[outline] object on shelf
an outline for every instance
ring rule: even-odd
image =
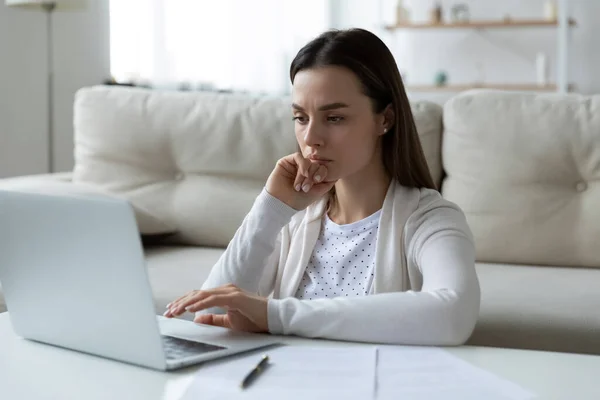
[[[547,55],[543,52],[539,52],[536,57],[536,78],[538,86],[547,86],[549,82],[548,81],[549,72],[548,59]]]
[[[442,22],[442,10],[441,3],[437,2],[435,7],[431,10],[431,23],[436,24],[441,24]]]
[[[510,14],[505,14],[503,18],[503,21],[506,23],[510,23],[512,20],[512,16],[511,18]]]
[[[192,89],[192,85],[191,83],[186,81],[183,81],[179,83],[177,87],[177,90],[182,91],[191,91]]]
[[[399,24],[389,25],[384,28],[388,30],[407,29],[499,29],[522,28],[549,27],[558,27],[558,21],[550,21],[543,19],[517,19],[511,18],[507,21],[503,19],[491,20],[471,20],[465,23],[434,23],[430,21],[422,22],[414,22]],[[576,20],[570,18],[568,24],[572,27],[577,26]]]
[[[553,0],[549,0],[545,2],[544,7],[544,18],[547,20],[552,21],[556,21],[558,17],[556,1]]]
[[[399,25],[405,23],[409,23],[410,21],[410,12],[404,5],[404,0],[399,0],[397,1],[396,10],[396,25]]]
[[[436,87],[444,86],[446,85],[448,80],[448,76],[446,72],[444,71],[440,71],[436,73],[434,81]]]
[[[451,9],[451,11],[452,21],[456,23],[463,23],[468,22],[470,17],[469,10],[468,6],[465,4],[455,4]]]

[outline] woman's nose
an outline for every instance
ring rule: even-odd
[[[314,123],[310,123],[307,128],[305,132],[304,139],[307,146],[314,147],[318,147],[323,145],[323,138],[319,127]]]

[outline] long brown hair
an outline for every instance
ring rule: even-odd
[[[407,95],[395,59],[385,44],[375,34],[363,29],[350,29],[348,30],[332,30],[322,34],[304,46],[292,61],[290,69],[290,77],[292,84],[297,73],[301,70],[326,66],[340,66],[351,70],[361,81],[364,93],[372,99],[374,112],[382,113],[389,104],[392,108],[395,116],[394,124],[382,137],[382,156],[384,166],[389,175],[403,186],[436,189],[423,152]]]

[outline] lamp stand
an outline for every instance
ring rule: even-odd
[[[44,2],[41,6],[46,13],[47,19],[47,68],[48,73],[47,80],[47,93],[48,97],[47,101],[48,137],[48,146],[47,150],[48,154],[48,172],[53,173],[55,168],[54,155],[54,108],[53,104],[54,96],[54,73],[53,50],[53,40],[52,17],[52,13],[56,7],[56,2]]]

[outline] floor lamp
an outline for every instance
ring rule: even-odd
[[[11,6],[32,9],[40,9],[46,13],[47,25],[46,23],[47,32],[46,36],[47,42],[47,93],[48,97],[47,101],[48,125],[48,147],[47,151],[48,163],[47,169],[50,174],[55,171],[54,153],[54,119],[53,98],[54,94],[53,57],[53,40],[52,17],[52,13],[55,9],[59,1],[29,0],[6,0],[6,5]]]

